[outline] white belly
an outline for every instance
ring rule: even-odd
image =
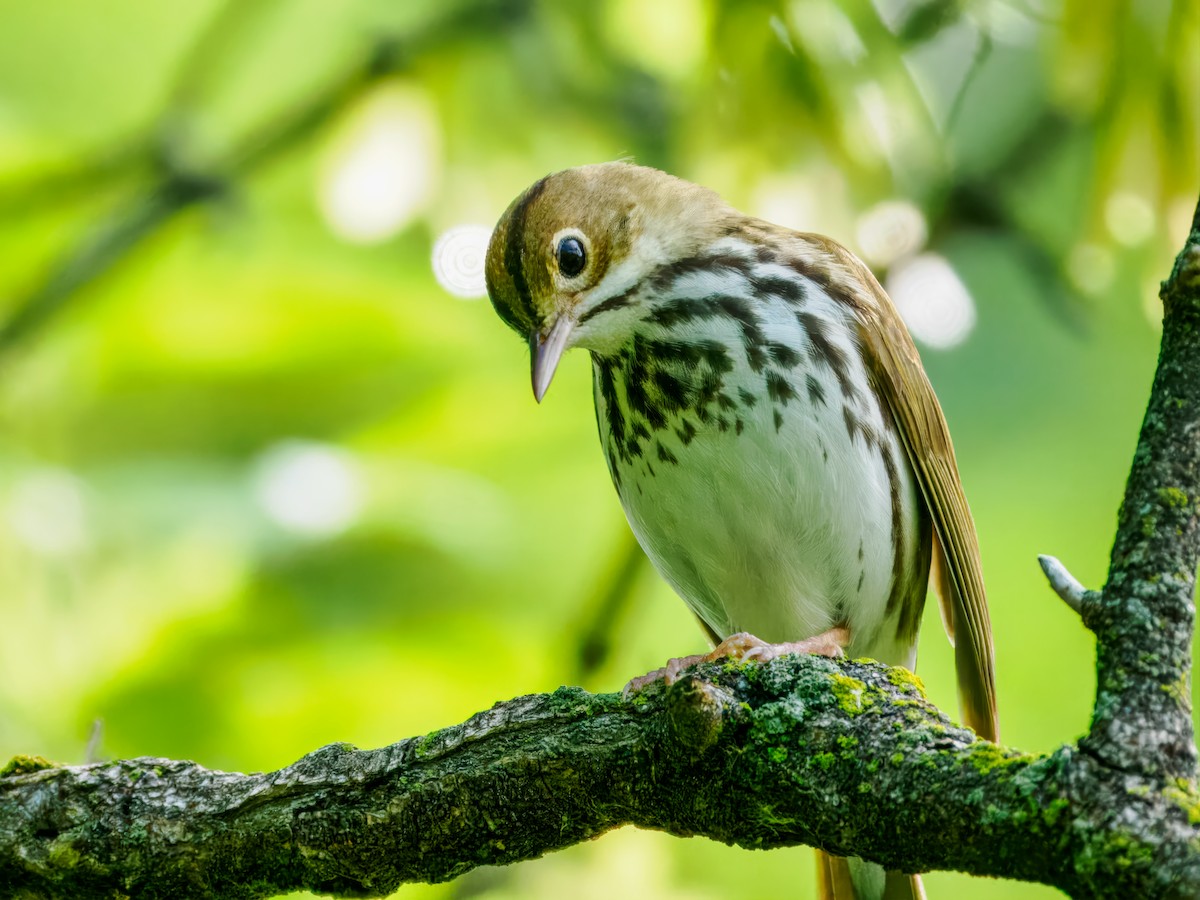
[[[898,638],[895,611],[888,611],[896,566],[892,532],[897,523],[915,541],[918,503],[914,480],[902,451],[894,447],[878,405],[862,377],[862,393],[848,398],[831,371],[816,364],[790,309],[782,308],[777,316],[767,313],[762,327],[771,340],[792,348],[805,358],[794,366],[765,367],[786,377],[792,393],[786,397],[766,389],[763,371],[754,372],[741,353],[728,354],[733,367],[723,374],[722,393],[735,403],[711,403],[702,414],[698,405],[669,414],[665,427],[649,428],[636,453],[614,453],[608,437],[609,464],[632,530],[652,562],[694,611],[720,636],[746,630],[771,642],[798,640],[842,624],[850,627],[850,654],[911,666],[915,662],[912,636]],[[596,405],[602,441],[612,427],[609,407],[614,394],[601,388],[603,359],[596,359]],[[842,342],[850,360],[850,334],[829,332],[828,339]],[[730,324],[722,339],[737,346],[736,325]],[[748,385],[752,404],[735,386]],[[707,335],[723,323],[704,322]],[[892,455],[892,466],[886,465],[880,448]],[[702,379],[706,371],[702,362],[696,370]],[[628,387],[618,383],[619,398]]]

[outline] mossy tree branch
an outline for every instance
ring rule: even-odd
[[[1086,594],[1081,614],[1098,641],[1098,690],[1091,728],[1081,745],[1111,765],[1124,770],[1191,779],[1196,775],[1197,753],[1193,735],[1190,677],[1197,561],[1200,550],[1200,208],[1198,204],[1188,239],[1160,293],[1164,306],[1164,325],[1159,362],[1119,517],[1107,583],[1103,591]]]
[[[1031,755],[978,740],[928,703],[913,676],[875,664],[790,657],[761,666],[706,665],[667,689],[658,684],[630,698],[567,689],[506,702],[457,726],[374,751],[329,746],[276,773],[252,775],[212,772],[190,763],[147,758],[64,768],[19,758],[0,776],[0,884],[19,896],[260,897],[299,888],[349,895],[384,895],[404,881],[450,879],[478,865],[529,859],[627,823],[759,848],[808,844],[908,871],[949,869],[1042,882],[1079,897],[1200,897],[1200,807],[1189,703],[1195,573],[1200,545],[1200,206],[1190,236],[1162,293],[1165,313],[1160,363],[1128,484],[1107,584],[1100,592],[1083,591],[1064,571],[1054,570],[1057,592],[1068,595],[1098,639],[1098,695],[1089,734],[1047,755]]]
[[[331,745],[276,773],[253,775],[212,772],[191,763],[144,759],[40,770],[30,761],[0,780],[0,882],[25,896],[260,897],[300,888],[349,895],[385,895],[405,881],[444,881],[477,866],[529,859],[627,823],[762,848],[806,843],[908,869],[953,869],[1046,882],[1081,896],[1195,896],[1200,889],[1200,858],[1192,848],[1200,833],[1190,820],[1200,808],[1190,786],[1128,776],[1069,746],[1049,756],[1030,756],[979,740],[927,702],[912,675],[873,664],[790,657],[760,667],[707,665],[667,689],[657,686],[630,700],[571,689],[502,703],[458,726],[371,752]]]

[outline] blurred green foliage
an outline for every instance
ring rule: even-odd
[[[0,373],[0,757],[29,751],[76,763],[88,756],[168,755],[241,771],[277,767],[332,740],[375,746],[455,722],[497,700],[579,679],[601,691],[703,644],[685,609],[647,569],[623,566],[629,540],[595,440],[587,359],[569,358],[543,409],[529,398],[526,352],[483,303],[453,298],[433,278],[430,247],[448,226],[492,223],[517,191],[550,169],[627,156],[711,185],[740,207],[860,245],[864,212],[898,198],[921,210],[930,250],[948,259],[972,296],[978,320],[963,344],[922,354],[948,414],[980,533],[993,610],[1003,739],[1027,750],[1047,750],[1086,728],[1094,688],[1092,641],[1041,580],[1034,555],[1054,552],[1087,584],[1099,586],[1157,349],[1156,286],[1185,234],[1200,174],[1200,14],[1189,0],[848,0],[549,3],[352,0],[0,1]],[[760,854],[628,830],[532,864],[474,873],[449,886],[405,888],[399,896],[718,898],[807,891],[813,874],[808,850]],[[935,700],[953,710],[952,657],[930,610],[920,667]],[[932,874],[931,897],[1049,897],[1029,886]],[[395,203],[374,225],[342,218],[390,192]],[[385,177],[354,189],[354,164]],[[383,160],[362,149],[382,128]]]

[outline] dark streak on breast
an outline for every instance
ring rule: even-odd
[[[800,353],[791,347],[781,343],[772,341],[767,344],[769,354],[775,363],[786,368],[792,368],[799,364],[801,357]]]
[[[735,272],[749,279],[752,272],[752,262],[745,256],[731,252],[724,252],[713,254],[703,254],[685,258],[665,264],[652,272],[647,279],[652,291],[662,293],[674,288],[679,279],[691,274],[718,269]]]
[[[794,314],[807,335],[815,360],[824,364],[833,372],[845,397],[853,398],[857,395],[850,371],[850,362],[846,353],[842,348],[832,342],[829,336],[827,322],[813,313],[798,311]]]
[[[890,446],[885,444],[880,450],[888,481],[891,506],[891,531],[893,558],[892,588],[886,606],[886,614],[891,615],[895,610],[896,606],[904,597],[907,592],[907,585],[904,578],[904,553],[903,512],[899,471]]]
[[[790,303],[797,305],[804,303],[807,297],[802,278],[779,275],[760,275],[749,278],[750,282],[756,291],[762,294],[773,294],[780,297]]]
[[[811,374],[806,374],[806,385],[808,394],[810,401],[816,405],[824,406],[826,402],[824,390],[822,386]]]
[[[773,370],[768,370],[766,377],[766,384],[768,396],[775,402],[785,406],[791,400],[796,398],[797,396],[789,380],[782,374]]]

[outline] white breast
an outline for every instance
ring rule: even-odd
[[[898,512],[904,532],[915,536],[918,499],[911,470],[895,442],[857,358],[850,313],[811,284],[801,309],[821,322],[819,347],[806,334],[797,315],[797,304],[776,296],[755,304],[754,315],[772,356],[757,369],[745,349],[746,331],[736,318],[720,315],[642,328],[641,343],[622,358],[594,356],[598,421],[613,477],[633,531],[650,559],[690,607],[721,636],[746,630],[768,641],[798,640],[846,623],[853,635],[849,654],[870,656],[895,664],[912,664],[913,646],[900,640],[886,610],[894,573],[893,529]],[[692,388],[711,386],[721,367],[719,397],[705,405],[698,402],[670,411],[663,427],[644,426],[645,438],[636,431],[638,396],[629,404],[633,379],[649,380],[652,401],[659,370],[645,362],[655,347],[715,343],[727,349],[725,361],[715,367],[703,359],[691,367]],[[702,286],[679,282],[674,293],[710,296],[715,294],[712,272]],[[847,367],[839,374],[822,356],[841,352]],[[681,378],[686,359],[662,367],[670,377]],[[614,436],[614,419],[636,448]],[[728,273],[729,292],[740,287],[736,273]],[[881,449],[891,454],[891,465],[885,464]],[[843,389],[848,376],[853,393]]]

